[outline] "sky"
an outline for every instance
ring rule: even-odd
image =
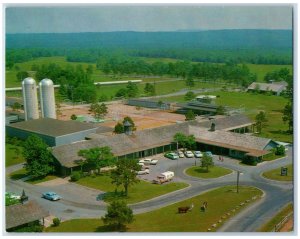
[[[119,5],[115,6],[109,5],[82,5],[80,6],[71,6],[57,7],[53,6],[33,7],[7,7],[5,12],[6,26],[6,33],[37,33],[94,32],[127,31],[167,31],[190,30],[242,29],[292,29],[292,6],[286,5],[262,5],[258,6],[216,5],[172,5],[156,6],[150,5],[146,6],[136,5]]]

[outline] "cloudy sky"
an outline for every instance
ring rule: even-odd
[[[103,5],[83,6],[48,7],[7,7],[5,12],[6,16],[6,33],[30,33],[95,32],[120,31],[166,31],[189,30],[230,29],[292,29],[292,6],[284,5],[279,6],[271,5],[250,6],[216,5],[187,5],[159,6],[123,5],[113,6]]]

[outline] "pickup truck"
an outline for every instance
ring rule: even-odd
[[[143,159],[138,162],[140,163],[144,163],[144,165],[156,165],[158,162],[158,160],[150,159]]]

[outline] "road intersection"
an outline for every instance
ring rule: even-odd
[[[240,164],[238,160],[229,158],[225,158],[223,162],[217,160],[217,156],[214,156],[215,165],[222,166],[233,170],[233,173],[220,178],[210,179],[201,179],[189,176],[185,173],[185,169],[194,165],[195,159],[190,159],[168,160],[164,159],[159,162],[161,171],[167,169],[175,172],[176,178],[174,180],[189,183],[189,187],[170,193],[142,202],[130,205],[135,214],[147,212],[190,198],[221,186],[230,185],[235,185],[237,180],[237,171],[244,172],[240,179],[240,185],[247,185],[256,187],[264,191],[264,197],[260,200],[249,206],[226,222],[218,231],[229,232],[253,232],[275,215],[278,210],[288,203],[293,201],[293,182],[282,182],[265,179],[261,176],[262,172],[281,167],[292,163],[292,148],[290,147],[286,157],[268,162],[264,162],[256,166],[247,166]],[[51,184],[50,182],[34,185],[19,180],[15,181],[6,177],[6,191],[20,192],[24,189],[28,196],[37,201],[48,210],[51,214],[64,220],[76,218],[99,218],[106,213],[106,204],[102,201],[97,199],[98,195],[104,193],[98,190],[92,189],[73,183],[68,182],[66,179],[58,179]],[[51,202],[41,198],[42,193],[50,190],[54,190],[64,198],[56,202]],[[16,170],[21,167],[21,165],[6,169],[6,174]]]

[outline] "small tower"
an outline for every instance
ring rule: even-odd
[[[125,121],[124,124],[124,131],[126,135],[132,135],[132,125],[129,121]]]
[[[210,131],[215,131],[215,123],[213,122],[212,121]]]
[[[51,118],[56,119],[55,99],[54,90],[54,86],[52,80],[45,78],[47,79],[43,79],[39,84],[40,94],[40,104],[41,108],[42,118]]]
[[[38,103],[36,85],[36,83],[34,79],[30,77],[26,78],[25,78],[22,83],[22,91],[24,104],[25,118],[26,122],[28,120],[38,119],[39,118]]]

